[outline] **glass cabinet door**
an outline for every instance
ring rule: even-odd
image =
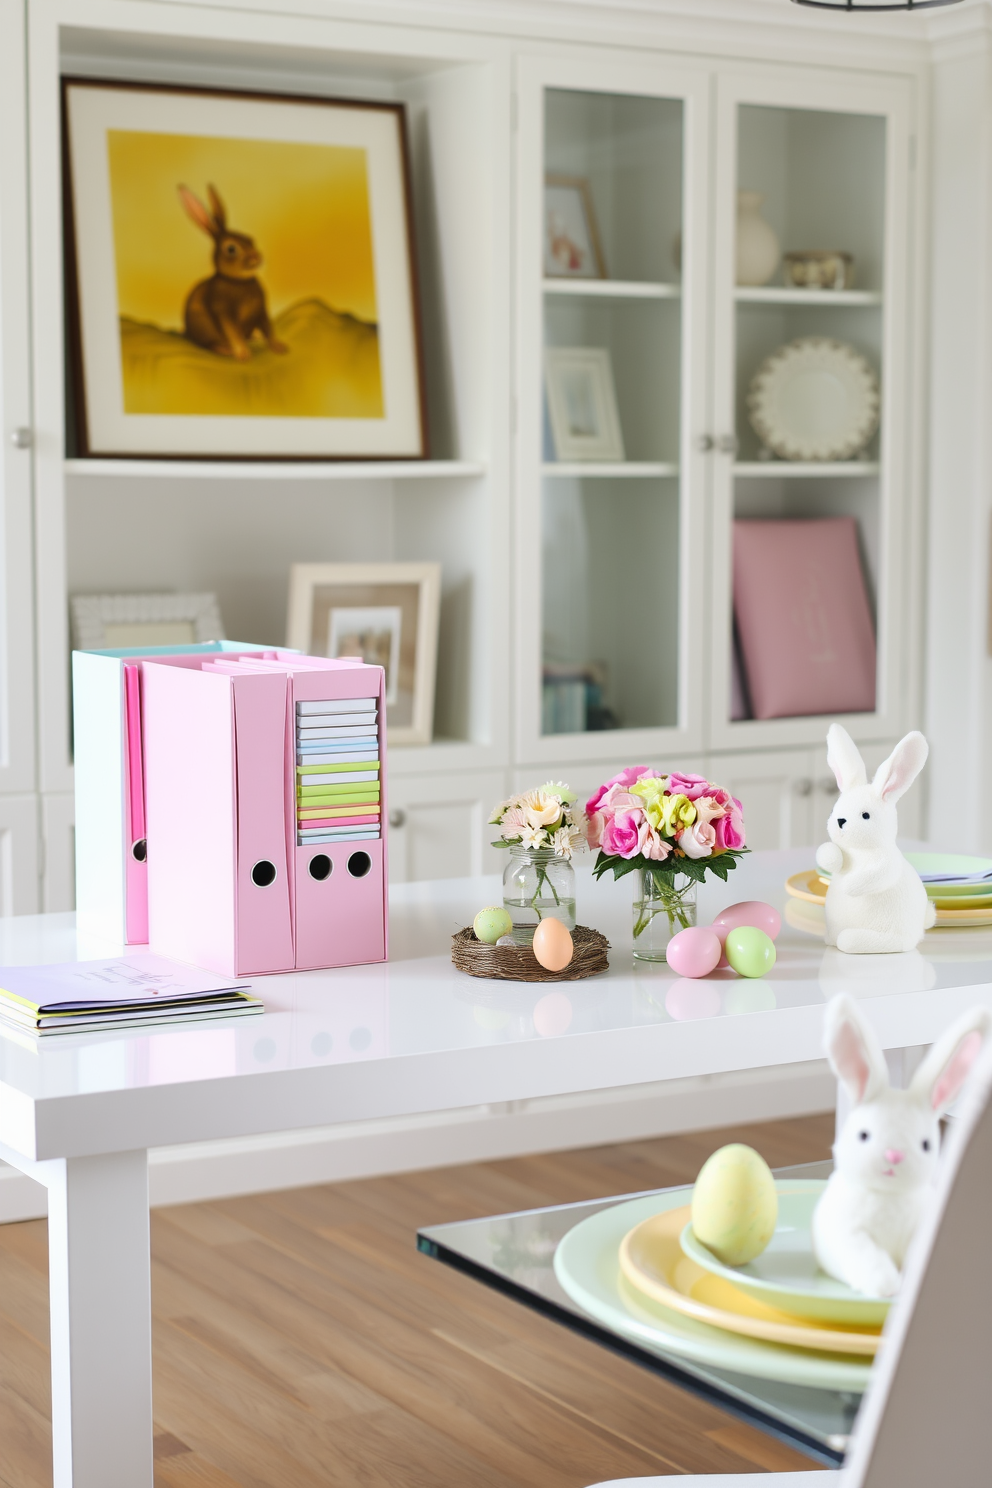
[[[691,731],[693,704],[690,671],[693,548],[688,497],[693,472],[686,465],[688,326],[705,277],[702,189],[687,214],[687,158],[701,148],[702,108],[689,120],[694,99],[684,85],[668,94],[637,68],[612,81],[610,74],[565,66],[531,77],[521,114],[524,169],[518,537],[523,578],[516,615],[521,679],[521,755],[526,758],[591,758],[629,748],[652,750]]]
[[[894,729],[900,646],[901,529],[911,502],[905,476],[906,376],[907,111],[901,88],[812,73],[802,84],[767,78],[722,80],[717,155],[714,508],[715,522],[712,742],[721,745],[818,742],[830,718],[843,717],[856,737]]]

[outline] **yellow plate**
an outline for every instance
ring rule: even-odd
[[[882,1334],[877,1327],[859,1328],[851,1325],[809,1324],[767,1305],[700,1267],[682,1252],[679,1236],[692,1215],[689,1205],[653,1217],[630,1229],[621,1243],[619,1257],[622,1274],[639,1292],[673,1310],[729,1332],[804,1349],[874,1357]]]
[[[944,908],[948,901],[936,901],[936,927],[956,925],[978,927],[992,926],[992,907]],[[795,898],[821,906],[825,903],[828,881],[821,877],[817,869],[813,869],[794,874],[786,882],[785,887],[788,894]]]

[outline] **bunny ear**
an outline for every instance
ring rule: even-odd
[[[988,1036],[992,1020],[985,1008],[975,1007],[958,1018],[935,1043],[916,1072],[910,1084],[912,1094],[930,1106],[937,1115],[942,1115],[957,1097]]]
[[[826,1004],[825,1047],[832,1069],[845,1086],[855,1105],[874,1099],[889,1085],[887,1066],[874,1032],[851,997],[842,994]]]
[[[217,237],[217,228],[213,218],[201,201],[184,185],[179,185],[178,192],[183,206],[188,215],[195,224],[212,237]]]
[[[827,756],[828,764],[836,779],[838,787],[842,792],[867,783],[866,769],[859,751],[848,733],[840,724],[834,723],[829,728],[827,738]]]
[[[207,188],[208,196],[218,232],[225,233],[227,226],[225,209],[221,199],[215,187],[210,183]]]
[[[873,790],[884,799],[894,802],[900,798],[913,782],[924,766],[928,755],[928,743],[920,731],[912,731],[899,742],[891,754],[879,767],[873,780]]]

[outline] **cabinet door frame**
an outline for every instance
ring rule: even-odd
[[[517,234],[515,522],[514,671],[516,690],[516,760],[539,764],[601,759],[604,751],[648,758],[697,749],[702,741],[705,552],[703,540],[707,465],[698,443],[705,426],[709,331],[709,159],[711,72],[706,66],[663,58],[646,65],[641,55],[613,53],[606,57],[558,59],[526,54],[517,58]],[[541,547],[543,359],[543,266],[544,91],[551,88],[676,99],[683,103],[683,175],[681,337],[679,612],[678,724],[670,727],[545,736],[541,733]],[[630,646],[665,644],[669,637],[631,636]]]
[[[30,362],[28,207],[24,7],[19,0],[0,0],[0,137],[5,142],[0,157],[0,403],[2,434],[0,458],[0,571],[2,575],[2,604],[0,608],[0,793],[21,793],[35,789],[35,623],[33,589],[32,494],[34,454],[30,438],[33,424]],[[14,446],[15,431],[27,430],[27,446]]]
[[[864,75],[816,67],[745,67],[727,65],[717,74],[714,149],[713,429],[720,435],[735,432],[735,236],[739,105],[752,105],[881,116],[887,124],[884,272],[882,316],[882,408],[879,487],[879,568],[877,588],[877,706],[875,712],[840,717],[851,733],[865,739],[893,737],[909,726],[919,706],[920,643],[909,600],[923,591],[917,532],[922,506],[919,430],[924,412],[921,379],[914,366],[922,327],[921,282],[920,205],[913,160],[917,127],[915,82],[908,75]],[[718,749],[788,748],[822,742],[832,715],[729,722],[732,585],[733,457],[717,452],[712,461],[710,697],[709,748]]]

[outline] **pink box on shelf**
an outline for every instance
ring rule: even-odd
[[[876,704],[876,640],[860,558],[855,519],[846,518],[734,521],[733,574],[734,610],[754,719],[873,711]]]
[[[145,759],[147,819],[156,846],[148,868],[150,944],[172,955],[237,976],[383,961],[387,954],[385,816],[384,671],[356,660],[335,661],[272,651],[263,655],[212,658],[195,669],[173,665],[169,659],[145,666]],[[362,718],[354,739],[343,738],[333,718]],[[342,748],[324,752],[323,733],[340,740]]]

